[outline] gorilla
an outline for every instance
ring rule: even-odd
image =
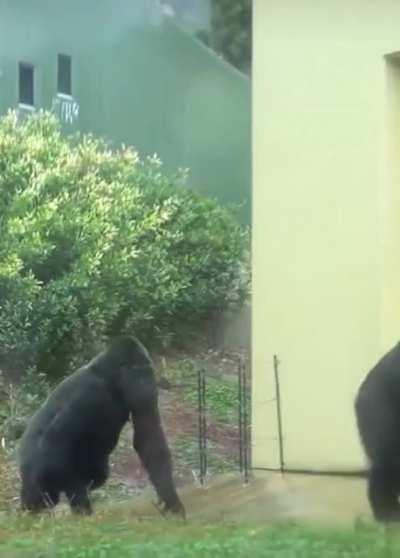
[[[370,463],[368,478],[368,497],[375,519],[379,521],[400,521],[400,506],[399,502],[400,488],[400,342],[382,358],[368,374],[359,389],[355,403],[356,418],[361,440]]]
[[[171,512],[185,517],[185,510],[178,496],[173,482],[171,456],[162,427],[158,407],[158,396],[153,366],[147,351],[136,338],[122,337],[114,340],[107,349],[59,384],[31,419],[21,440],[19,451],[19,464],[22,483],[21,494],[21,505],[24,510],[37,511],[57,505],[61,492],[65,493],[72,511],[83,514],[92,513],[89,492],[104,484],[109,474],[109,456],[117,444],[121,430],[130,417],[134,428],[133,446],[140,458],[158,495],[160,503],[164,504],[163,512]]]

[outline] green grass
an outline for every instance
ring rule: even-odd
[[[207,411],[210,416],[223,423],[232,424],[237,424],[238,404],[238,386],[236,377],[229,378],[208,373],[206,377],[206,401]],[[188,359],[184,359],[177,364],[174,368],[168,370],[166,376],[170,381],[176,385],[184,385],[185,387],[183,394],[184,399],[197,406],[198,397],[197,384],[197,373],[202,363]]]
[[[212,525],[196,522],[184,524],[169,520],[135,520],[124,517],[113,518],[99,514],[89,519],[78,519],[69,517],[32,519],[24,517],[9,516],[0,518],[0,556],[10,558],[32,557],[37,558],[192,558],[218,558],[222,557],[249,558],[265,557],[272,558],[393,558],[400,555],[400,533],[369,526],[359,526],[354,529],[343,530],[333,529],[320,529],[288,524],[266,527],[225,524],[216,522]]]

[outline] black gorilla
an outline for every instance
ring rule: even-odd
[[[110,347],[58,385],[43,405],[32,418],[22,438],[20,447],[21,499],[23,509],[35,511],[58,504],[60,492],[65,492],[72,510],[81,513],[91,513],[89,491],[99,487],[106,481],[109,471],[108,459],[118,441],[121,430],[131,416],[134,428],[134,438],[133,445],[149,475],[161,501],[165,505],[164,510],[184,515],[184,509],[176,492],[172,478],[171,457],[161,424],[158,408],[156,383],[152,364],[146,349],[135,338],[121,338],[114,341]]]
[[[370,462],[368,494],[371,507],[376,519],[382,521],[400,520],[400,506],[399,502],[400,488],[400,342],[381,359],[369,373],[360,388],[356,398],[355,407],[358,427],[361,439]]]

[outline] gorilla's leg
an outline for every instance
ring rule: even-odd
[[[75,484],[70,486],[65,492],[71,508],[72,512],[83,515],[89,515],[92,513],[92,509],[89,497],[88,491],[88,487],[80,483]]]
[[[370,503],[375,519],[379,521],[400,521],[399,488],[399,469],[394,465],[387,464],[385,465],[372,465],[369,475],[368,490],[368,495]]]
[[[53,488],[42,486],[35,484],[29,484],[24,481],[21,491],[21,504],[22,510],[36,513],[46,509],[50,509],[54,507],[58,504],[60,497],[59,491]]]
[[[371,380],[364,383],[360,390],[356,400],[356,408],[357,423],[362,442],[371,465],[368,480],[368,497],[375,519],[379,521],[391,521],[400,520],[400,507],[398,499],[400,492],[400,417],[397,407],[389,396],[387,390],[383,390],[378,381],[372,382]]]
[[[150,479],[156,490],[160,500],[165,504],[165,511],[170,511],[181,515],[185,518],[185,510],[176,492],[172,476],[172,471],[171,456],[161,424],[159,415],[157,410],[153,409],[145,414],[137,413],[133,414],[134,431],[134,447],[149,475]]]
[[[91,473],[90,478],[91,476],[90,486],[90,490],[94,490],[104,485],[107,480],[109,476],[109,469],[108,458],[96,464]]]

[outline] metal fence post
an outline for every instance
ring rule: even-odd
[[[207,474],[207,429],[206,406],[206,384],[205,369],[203,368],[198,370],[198,431],[199,451],[200,473],[200,481],[201,485],[204,485]]]
[[[249,420],[248,397],[249,395],[248,390],[247,371],[242,359],[240,359],[238,366],[238,417],[239,439],[239,465],[241,474],[243,475],[245,484],[249,483]]]
[[[273,361],[274,361],[275,386],[276,392],[277,416],[278,425],[279,447],[280,471],[283,472],[285,468],[284,460],[283,437],[282,417],[281,402],[280,384],[279,371],[279,366],[280,362],[278,359],[277,355],[274,355]]]

